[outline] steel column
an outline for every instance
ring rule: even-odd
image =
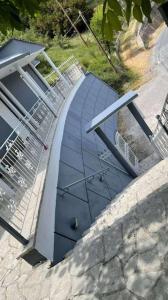
[[[110,141],[106,135],[100,127],[97,127],[95,130],[96,133],[104,143],[111,152],[121,164],[133,178],[136,178],[137,176],[136,172],[134,171],[130,165],[123,157],[115,146],[116,145],[113,145],[111,141]]]
[[[152,135],[153,134],[151,130],[146,123],[143,118],[141,114],[134,103],[132,102],[133,103],[129,103],[127,106],[129,110],[132,114],[140,126],[141,128],[144,132],[150,141],[150,138]]]

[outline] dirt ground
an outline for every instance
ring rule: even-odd
[[[152,34],[151,34],[149,38],[147,47],[146,49],[138,44],[136,35],[135,33],[137,30],[138,23],[136,21],[132,22],[131,22],[130,26],[126,33],[122,34],[122,35],[120,39],[120,55],[125,65],[131,70],[137,74],[137,77],[131,86],[129,85],[128,89],[136,89],[148,81],[152,79],[153,73],[151,69],[151,57],[153,49],[153,48],[158,37],[162,31],[165,27],[164,23]]]

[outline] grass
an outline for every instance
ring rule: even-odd
[[[152,74],[151,71],[151,59],[152,51],[158,36],[163,28],[162,29],[162,24],[149,38],[148,44],[148,48],[146,49],[137,43],[137,39],[136,35],[138,27],[138,22],[134,20],[134,21],[131,22],[129,27],[126,32],[123,32],[120,37],[120,54],[123,62],[126,67],[127,68],[137,74],[135,80],[128,85],[128,88],[134,89],[138,88],[151,79]],[[127,88],[125,85],[124,89],[126,90]]]
[[[84,45],[79,36],[76,36],[72,38],[60,39],[56,37],[52,40],[47,38],[46,36],[42,36],[36,35],[32,28],[31,29],[23,33],[16,31],[15,30],[12,36],[9,35],[4,39],[8,39],[12,37],[15,37],[40,43],[46,45],[46,50],[48,54],[56,65],[58,66],[66,60],[73,55],[77,58],[81,65],[88,71],[93,73],[115,89],[121,94],[125,92],[125,86],[127,90],[128,88],[136,79],[137,75],[126,67],[123,68],[122,62],[118,59],[116,55],[112,55],[112,60],[115,65],[120,67],[122,71],[115,73],[104,55],[101,51],[93,38],[89,32],[82,34],[88,45],[88,48]],[[48,75],[51,71],[48,64],[47,64],[43,57],[39,57],[41,62],[38,68],[43,75]],[[1,42],[3,42],[3,37],[0,37]]]
[[[126,68],[120,72],[115,73],[106,58],[102,53],[95,42],[91,37],[90,34],[86,33],[83,36],[87,42],[88,48],[83,44],[79,37],[76,37],[59,41],[57,39],[53,40],[52,44],[47,50],[48,54],[57,66],[58,66],[69,57],[73,55],[77,58],[81,65],[88,71],[93,73],[100,78],[110,85],[120,93],[124,93],[124,86],[128,85],[134,81],[136,77],[134,73],[130,71]],[[40,71],[45,75],[49,72],[48,71],[44,62],[42,62]],[[122,64],[115,55],[114,57],[113,55],[112,60],[114,64],[121,67]]]

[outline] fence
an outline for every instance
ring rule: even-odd
[[[27,213],[32,195],[34,186],[38,172],[39,166],[44,149],[44,146],[39,141],[28,129],[23,123],[20,123],[12,132],[0,149],[1,156],[0,165],[0,216],[6,224],[11,225],[12,229],[17,233],[21,235],[21,239],[17,238],[23,243],[24,239],[23,236],[25,236],[27,231],[25,222]],[[46,122],[47,114],[45,118],[43,115],[43,121],[40,120],[40,126],[37,130],[39,134],[43,133],[43,137],[44,143],[52,124],[53,119],[47,120]],[[39,116],[36,110],[35,114]]]
[[[74,85],[80,78],[83,73],[83,71],[79,63],[75,57],[73,56],[72,56],[58,67],[59,70],[67,81],[69,85],[65,85],[64,81],[60,78],[59,78],[57,73],[54,71],[53,71],[48,75],[45,78],[53,88],[54,92],[59,96],[61,95],[61,97],[65,98]]]
[[[116,146],[117,147],[119,151],[131,166],[137,173],[139,170],[139,166],[138,159],[128,144],[124,139],[119,132],[116,132],[115,138]]]

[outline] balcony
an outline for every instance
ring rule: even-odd
[[[117,104],[132,101],[137,95],[131,92],[119,100],[117,92],[91,73],[84,73],[79,63],[73,56],[57,67],[46,54],[43,46],[15,40],[0,49],[0,58],[6,55],[6,51],[11,52],[11,57],[3,60],[3,65],[0,69],[0,95],[1,115],[0,119],[1,139],[0,150],[1,156],[0,225],[25,246],[20,251],[19,255],[33,266],[47,259],[54,264],[60,262],[96,219],[97,217],[115,197],[119,193],[137,176],[138,161],[128,145],[117,132],[117,114],[113,114],[110,119],[105,117],[101,126],[106,137],[105,141],[97,134],[96,129],[88,134],[85,127],[89,122],[93,123],[102,112],[108,111],[111,106],[116,109]],[[44,56],[52,71],[45,77],[40,73],[33,63],[39,54]]]
[[[58,118],[67,100],[75,88],[77,83],[84,74],[78,62],[74,57],[70,57],[67,61],[62,64],[59,68],[62,72],[62,79],[54,70],[46,79],[50,84],[42,97],[38,95],[35,103],[17,123],[16,127],[12,130],[3,143],[0,148],[1,159],[0,164],[0,222],[1,226],[14,236],[20,243],[24,245],[28,244],[30,240],[36,231],[37,221],[44,182],[46,174],[50,150],[52,146],[52,140],[58,122]],[[1,98],[7,101],[7,97],[1,92]],[[11,92],[6,92],[7,96]],[[25,80],[24,73],[22,78]],[[36,85],[35,80],[32,84]]]

